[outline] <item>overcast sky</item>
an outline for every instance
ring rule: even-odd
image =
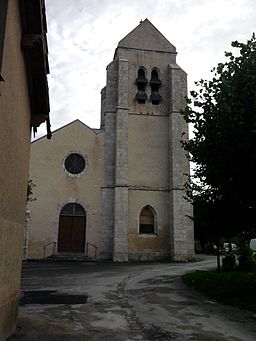
[[[98,128],[100,123],[100,91],[105,86],[106,78],[106,66],[112,61],[115,49],[120,40],[139,24],[139,20],[148,18],[158,29],[176,48],[178,53],[177,62],[188,74],[188,80],[189,90],[191,90],[195,81],[204,78],[210,78],[210,70],[220,62],[225,60],[224,55],[224,50],[231,50],[230,43],[234,40],[245,41],[251,37],[256,25],[256,7],[255,0],[125,0],[46,0],[50,73],[48,77],[50,95],[51,117],[52,131],[78,118],[92,128]],[[37,138],[45,134],[45,126],[39,128]]]

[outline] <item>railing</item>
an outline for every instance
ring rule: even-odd
[[[48,246],[53,245],[52,254],[53,255],[57,254],[56,253],[56,247],[57,243],[54,241],[55,242],[51,242],[43,246],[43,254],[45,259],[46,257],[46,250]]]
[[[93,244],[89,242],[87,242],[86,245],[86,255],[88,258],[89,248],[90,247],[94,248],[94,258],[97,259],[97,253],[98,247]]]
[[[54,241],[55,242],[51,242],[43,246],[43,257],[46,258],[46,253],[47,249],[51,244],[52,246],[52,255],[55,255],[56,253],[56,247],[57,243]],[[86,250],[85,254],[88,258],[89,254],[89,249],[90,247],[94,249],[94,258],[97,259],[97,255],[98,247],[95,245],[89,242],[86,242]]]

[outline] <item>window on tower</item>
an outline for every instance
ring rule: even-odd
[[[160,103],[161,99],[161,97],[159,93],[159,89],[161,85],[161,82],[158,76],[158,73],[156,69],[153,69],[151,73],[150,88],[151,86],[151,94],[150,99],[153,105],[157,105]]]
[[[138,71],[138,76],[136,80],[137,86],[137,90],[136,99],[138,103],[145,103],[147,99],[147,95],[145,91],[146,85],[148,81],[147,80],[145,76],[145,72],[143,68],[140,68]]]
[[[153,209],[149,206],[145,206],[141,211],[139,221],[139,233],[142,234],[154,234],[155,232],[155,217],[153,211]]]

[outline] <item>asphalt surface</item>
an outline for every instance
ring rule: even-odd
[[[215,267],[216,261],[215,257],[205,256],[202,261],[190,263],[132,263],[120,264],[108,262],[100,263],[65,262],[28,262],[24,264],[22,275],[22,295],[17,333],[11,340],[44,340],[57,341],[76,340],[105,341],[156,340],[161,341],[176,340],[221,341],[225,340],[242,341],[256,341],[256,326],[255,313],[219,304],[210,300],[184,285],[181,280],[181,275],[187,272]]]

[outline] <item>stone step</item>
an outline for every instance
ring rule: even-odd
[[[66,254],[62,253],[63,254],[52,255],[47,257],[47,260],[58,261],[78,261],[89,262],[93,262],[97,261],[96,259],[86,256],[88,255],[77,253],[70,253]]]

